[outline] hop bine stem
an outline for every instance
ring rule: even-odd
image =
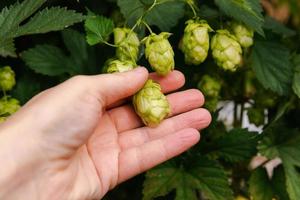
[[[194,3],[189,0],[187,0],[186,3],[188,4],[192,11],[194,15],[194,18],[197,18],[197,13],[195,8],[193,4]]]
[[[149,25],[144,21],[142,21],[142,22],[151,34],[153,34],[153,32]]]

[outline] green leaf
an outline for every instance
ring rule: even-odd
[[[265,21],[264,28],[267,29],[271,30],[273,32],[281,35],[285,37],[290,37],[295,35],[297,33],[293,30],[288,28],[283,24],[279,23],[278,21],[274,19],[269,16],[266,16]]]
[[[16,51],[14,44],[14,40],[11,38],[8,39],[2,38],[0,40],[0,55],[4,57],[11,56],[11,57],[15,57],[17,56],[15,51]]]
[[[293,87],[292,85],[294,93],[300,98],[300,54],[297,54],[299,55],[294,56],[293,60],[294,72],[293,83]]]
[[[195,166],[190,169],[185,169],[181,167],[177,167],[173,162],[169,162],[153,169],[147,172],[143,190],[144,200],[152,199],[160,196],[164,196],[173,190],[176,190],[176,200],[192,200],[197,199],[195,192],[197,190],[205,196],[210,199],[215,200],[228,200],[233,199],[232,191],[229,187],[229,184],[223,168],[215,161],[209,160],[205,158],[202,158],[195,161]]]
[[[96,58],[93,47],[88,46],[85,40],[85,36],[77,31],[71,29],[67,29],[62,32],[63,41],[67,49],[69,54],[61,49],[57,47],[49,45],[39,45],[22,53],[22,58],[28,66],[36,72],[39,73],[50,76],[57,76],[66,73],[70,75],[83,74],[88,74],[95,71],[97,63],[95,62]]]
[[[271,179],[269,178],[265,169],[260,167],[260,168],[255,169],[252,173],[249,182],[249,190],[250,194],[253,199],[254,200],[265,200],[278,199],[287,200],[289,199],[285,186],[284,181],[285,183],[285,177],[284,172],[282,167],[278,167],[274,169],[272,178]]]
[[[215,0],[215,2],[222,11],[227,15],[234,18],[235,20],[243,22],[261,35],[264,35],[263,29],[264,19],[262,13],[262,9],[259,0]]]
[[[250,194],[253,199],[254,200],[270,200],[274,197],[272,188],[269,178],[265,169],[261,168],[257,168],[256,170],[252,172],[249,182],[249,190]]]
[[[25,0],[21,3],[18,2],[12,5],[8,8],[5,8],[1,11],[0,16],[0,37],[13,37],[15,34],[18,28],[20,23],[25,20],[30,16],[43,5],[46,1],[47,0]]]
[[[281,95],[288,94],[290,91],[292,79],[292,66],[290,62],[290,53],[288,49],[284,46],[274,41],[261,40],[257,39],[255,42],[252,53],[250,57],[250,63],[252,67],[255,72],[258,79],[261,83],[266,89],[270,89],[275,92]]]
[[[89,59],[88,50],[88,46],[85,39],[85,36],[77,31],[71,29],[67,29],[63,31],[62,32],[62,37],[65,45],[70,53],[70,60],[75,63],[72,66],[75,72],[81,73],[84,71],[83,68],[86,68],[85,63]]]
[[[243,161],[249,159],[256,154],[257,134],[256,134],[245,129],[234,129],[228,133],[224,134],[223,136],[212,142],[208,145],[204,145],[203,147],[203,151],[208,153],[209,156],[222,158],[223,159],[229,162],[238,162]]]
[[[157,0],[157,4],[149,11],[149,7],[153,4],[153,0],[149,1],[146,3],[140,0],[118,0],[118,5],[120,8],[123,15],[127,20],[130,26],[133,26],[141,16],[145,15],[144,18],[147,24],[152,25],[159,27],[161,31],[169,31],[172,27],[176,25],[179,19],[183,17],[185,5],[183,1],[179,0],[168,1],[164,0]]]
[[[196,160],[196,166],[192,168],[190,174],[195,177],[198,181],[196,186],[195,187],[201,191],[208,199],[215,200],[229,200],[233,199],[233,194],[231,188],[230,190],[228,179],[223,168],[218,162],[204,158]]]
[[[41,86],[40,82],[31,76],[27,76],[29,75],[27,74],[18,79],[16,86],[12,92],[13,93],[11,93],[13,97],[18,99],[21,103],[22,105],[24,104],[41,90]]]
[[[142,15],[144,14],[146,7],[140,0],[118,0],[117,3],[120,8],[122,14],[129,24],[131,26],[133,26]]]
[[[80,13],[77,13],[73,10],[68,10],[65,8],[55,7],[51,7],[53,8],[47,8],[41,11],[32,17],[29,22],[19,28],[15,36],[27,35],[29,34],[46,33],[52,31],[56,31],[61,30],[78,22],[80,22],[86,18]]]
[[[53,76],[60,75],[71,71],[67,63],[68,58],[64,55],[64,53],[61,49],[51,45],[39,45],[34,48],[28,50],[22,53],[21,57],[30,68],[36,72],[39,73],[46,75]]]
[[[278,157],[282,160],[286,178],[286,183],[287,191],[291,200],[296,200],[300,199],[300,187],[299,189],[300,181],[300,177],[299,173],[296,168],[300,167],[300,131],[296,129],[291,129],[281,122],[277,122],[267,128],[264,133],[265,136],[259,145],[258,148],[261,154],[271,159]]]
[[[93,45],[104,42],[108,40],[109,36],[113,31],[114,27],[114,24],[112,20],[103,16],[99,16],[91,15],[85,20],[85,28],[87,35],[86,34],[86,39],[89,45]]]
[[[154,25],[158,26],[161,31],[169,31],[172,27],[176,25],[179,19],[183,17],[184,13],[184,6],[185,4],[181,1],[177,0],[173,1],[169,1],[161,0],[157,2],[160,3],[160,2],[162,3],[154,7],[145,17],[145,21],[150,25]]]

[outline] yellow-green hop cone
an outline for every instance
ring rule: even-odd
[[[104,69],[105,74],[106,73],[110,73],[123,72],[129,71],[135,68],[136,66],[136,64],[134,62],[126,60],[110,59],[106,62]]]
[[[140,42],[138,37],[136,33],[130,29],[128,28],[115,28],[114,31],[114,44],[118,46],[116,49],[116,55],[118,59],[123,60],[131,60],[135,62],[137,61],[139,52],[139,48]]]
[[[141,90],[134,95],[133,99],[133,103],[136,113],[140,116],[146,126],[156,126],[165,118],[169,115],[170,111],[170,107],[166,97],[162,92],[159,84],[154,82],[153,80],[149,79]]]
[[[219,99],[218,97],[206,97],[205,100],[204,108],[205,108],[211,112],[215,112],[216,111],[218,107]]]
[[[1,100],[0,98],[0,115],[6,114],[11,115],[18,111],[19,110],[21,106],[20,107],[20,103],[17,99],[13,98],[9,98],[9,97],[5,99],[4,96]]]
[[[206,96],[213,97],[219,97],[219,94],[221,90],[221,83],[217,79],[212,77],[208,75],[204,75],[200,81],[197,86],[200,91]]]
[[[210,111],[216,111],[219,100],[219,96],[221,89],[221,85],[220,81],[215,78],[208,75],[204,75],[197,85],[198,89],[204,94],[206,100],[205,103],[204,107],[208,109]]]
[[[145,42],[146,47],[145,50],[145,55],[149,62],[153,70],[158,74],[162,76],[166,75],[173,70],[175,65],[174,58],[174,53],[171,45],[168,40],[168,37],[172,34],[165,32],[163,32],[158,35],[153,33],[144,39],[143,42]]]
[[[16,83],[15,78],[15,74],[13,70],[9,66],[5,66],[5,67],[0,68],[0,86],[3,91],[8,91],[12,89],[15,85]]]
[[[241,23],[235,22],[231,22],[230,25],[231,32],[234,34],[237,39],[237,40],[243,48],[247,48],[253,45],[253,43],[254,31],[250,28]]]
[[[202,63],[207,58],[209,47],[209,32],[213,30],[212,29],[205,20],[188,20],[186,23],[187,25],[184,31],[184,35],[180,47],[185,56],[185,62],[188,64],[198,65]]]
[[[242,59],[242,49],[240,45],[237,41],[234,35],[231,34],[228,30],[222,29],[223,30],[218,30],[216,34],[213,37],[211,43],[212,55],[218,66],[219,66],[225,70],[234,71],[238,68],[241,63]]]
[[[7,117],[0,117],[0,123],[4,123],[2,122],[6,121]]]

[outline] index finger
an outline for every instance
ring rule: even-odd
[[[175,70],[171,72],[166,76],[160,76],[158,75],[154,72],[149,74],[149,78],[159,83],[161,87],[163,93],[168,93],[176,90],[180,88],[184,85],[185,81],[185,77],[184,76],[180,71]],[[128,99],[124,99],[124,100],[116,102],[108,106],[107,105],[107,109],[110,109],[121,105],[125,103]]]

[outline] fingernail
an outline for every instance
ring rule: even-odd
[[[148,70],[144,67],[140,66],[139,66],[133,70],[135,70],[135,72],[139,73],[143,73]]]

